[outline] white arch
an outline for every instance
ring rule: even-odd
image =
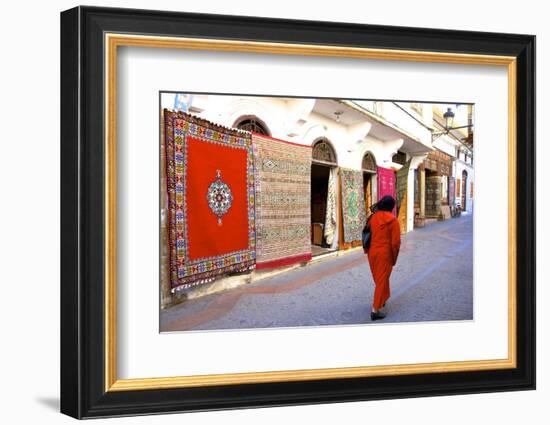
[[[305,144],[313,147],[314,143],[321,139],[325,139],[330,140],[327,136],[327,130],[326,126],[319,124],[313,124],[305,131],[301,141]],[[331,142],[331,146],[335,147]]]
[[[238,98],[228,103],[224,111],[220,113],[220,118],[224,125],[231,128],[238,120],[248,118],[255,118],[266,127],[268,134],[273,135],[273,129],[278,126],[270,118],[275,114],[271,114],[269,106],[259,98]]]

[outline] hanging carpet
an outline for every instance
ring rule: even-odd
[[[256,227],[257,232],[256,249],[257,269],[277,267],[310,260],[311,256],[310,228],[311,222],[311,147],[296,144],[253,133],[252,138],[255,161]]]
[[[378,200],[382,199],[384,196],[389,195],[396,199],[396,176],[393,170],[381,167],[377,167],[378,191]],[[398,207],[394,207],[394,210],[391,212],[395,215],[397,214],[396,209]]]
[[[251,137],[250,133],[224,128],[182,112],[174,112],[164,109],[164,131],[166,154],[168,205],[169,216],[170,268],[171,285],[174,290],[208,282],[226,273],[250,270],[254,268],[255,260],[254,168]]]
[[[363,175],[361,171],[340,168],[341,183],[342,205],[342,211],[344,235],[344,242],[349,243],[354,241],[361,240],[363,228],[366,222],[365,205],[363,183]]]
[[[327,245],[333,245],[334,238],[338,223],[337,222],[337,207],[338,199],[337,201],[338,181],[338,168],[335,167],[330,169],[327,195],[327,199],[325,219],[324,234]]]

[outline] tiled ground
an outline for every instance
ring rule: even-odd
[[[189,301],[161,312],[161,331],[230,329],[370,323],[370,308],[374,287],[366,256],[359,249],[347,254],[317,262],[247,286]],[[459,218],[434,223],[403,236],[401,253],[391,279],[392,295],[386,306],[387,318],[377,323],[425,321],[473,320],[473,294],[472,219],[470,215]]]

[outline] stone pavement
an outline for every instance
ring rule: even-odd
[[[371,323],[370,314],[374,286],[366,255],[359,249],[340,256],[316,262],[243,287],[189,301],[162,311],[160,317],[162,331],[234,329],[334,325]],[[402,245],[400,255],[391,277],[391,295],[386,307],[387,318],[375,324],[402,322],[463,320],[473,320],[473,250],[472,217],[467,215],[459,218],[433,223],[402,236]]]

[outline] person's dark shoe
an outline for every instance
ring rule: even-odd
[[[374,321],[383,319],[387,316],[386,315],[380,312],[371,312],[371,321]]]

